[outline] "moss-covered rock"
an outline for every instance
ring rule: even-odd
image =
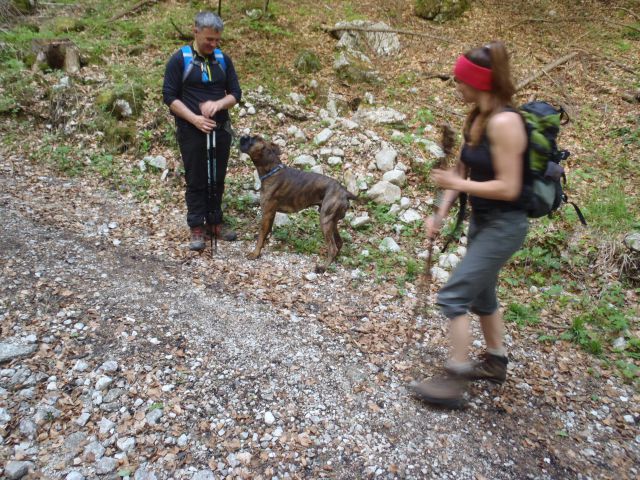
[[[145,92],[143,87],[138,84],[120,84],[108,89],[105,89],[99,92],[95,100],[96,105],[104,111],[109,113],[115,117],[120,119],[138,116],[141,111],[143,102],[145,98]]]
[[[334,69],[338,78],[349,83],[369,83],[374,84],[380,82],[380,78],[378,74],[372,67],[370,63],[366,62],[360,58],[352,51],[342,51],[334,64]]]
[[[97,122],[97,130],[103,133],[103,143],[107,146],[121,152],[128,150],[134,147],[136,143],[136,126],[134,121],[119,121],[110,116],[102,115]]]
[[[306,74],[316,72],[321,69],[321,63],[318,57],[314,52],[307,50],[303,50],[297,57],[294,63],[295,68],[301,73]]]
[[[443,22],[460,17],[470,6],[470,0],[416,0],[415,7],[415,12],[417,16],[438,22]]]

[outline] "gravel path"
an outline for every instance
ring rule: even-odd
[[[133,478],[137,479],[282,478],[588,478],[562,457],[562,446],[534,442],[529,426],[546,422],[544,411],[529,407],[528,415],[509,415],[491,404],[500,391],[480,386],[468,409],[455,412],[429,409],[409,397],[405,381],[389,363],[379,361],[318,320],[317,314],[285,308],[224,282],[216,270],[217,262],[201,255],[182,262],[148,248],[144,253],[129,245],[116,246],[95,235],[94,216],[116,211],[121,215],[135,214],[135,206],[102,191],[89,191],[68,207],[49,205],[55,212],[47,219],[41,215],[43,193],[30,195],[28,180],[8,175],[5,167],[0,200],[2,283],[0,290],[0,320],[3,358],[0,367],[0,461],[5,479],[20,478],[30,470],[35,478]],[[617,478],[632,477],[638,457],[638,439],[614,444],[612,456],[623,456]],[[274,268],[277,263],[294,277],[312,269],[313,260],[284,255],[246,268]],[[82,191],[82,185],[41,177],[37,189],[49,184],[58,188]],[[240,255],[249,245],[224,246],[237,263],[246,263]],[[612,463],[582,461],[604,478]],[[338,271],[335,282],[327,281],[313,288],[329,290],[350,274]],[[597,447],[584,456],[600,455]],[[67,214],[69,227],[60,222]]]

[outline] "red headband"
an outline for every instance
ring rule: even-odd
[[[483,67],[472,62],[463,55],[461,55],[456,62],[454,69],[454,75],[457,80],[469,85],[472,87],[482,91],[492,91],[492,69]]]

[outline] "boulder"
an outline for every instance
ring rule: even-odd
[[[388,204],[392,204],[400,200],[401,196],[401,188],[386,181],[381,181],[376,184],[366,192],[367,197],[377,203]]]
[[[470,0],[416,0],[415,5],[415,11],[416,15],[422,18],[439,22],[443,22],[460,17],[470,6]]]

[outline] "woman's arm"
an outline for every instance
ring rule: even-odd
[[[522,189],[523,164],[522,160],[527,144],[526,131],[521,117],[516,112],[502,112],[492,117],[488,124],[487,129],[495,175],[495,179],[485,182],[472,181],[465,178],[452,171],[434,171],[432,177],[435,183],[444,188],[467,192],[471,195],[483,198],[508,201],[512,201],[518,198]]]

